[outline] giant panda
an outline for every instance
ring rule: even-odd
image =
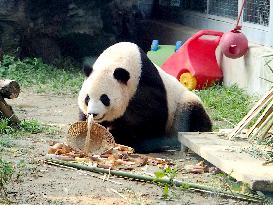
[[[121,42],[113,45],[108,48],[100,55],[92,66],[84,63],[83,70],[86,77],[79,92],[78,99],[78,103],[80,111],[80,120],[86,120],[87,115],[92,114],[95,121],[107,127],[114,137],[117,143],[133,147],[136,152],[144,153],[148,152],[161,151],[165,149],[175,148],[179,149],[180,144],[177,138],[178,132],[191,132],[198,131],[202,132],[211,131],[212,127],[211,121],[199,97],[185,87],[174,77],[168,74],[151,62],[146,55],[136,44],[128,42]]]

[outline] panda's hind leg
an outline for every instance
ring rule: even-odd
[[[176,113],[174,119],[174,126],[176,131],[179,132],[208,132],[212,131],[212,123],[210,118],[206,111],[201,102],[195,101],[191,102],[185,102],[181,104],[177,107]]]

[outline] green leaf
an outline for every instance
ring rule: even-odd
[[[168,198],[169,194],[169,186],[166,184],[163,189],[163,196],[165,199]]]
[[[164,173],[165,172],[161,170],[159,171],[154,172],[155,177],[160,179],[161,178],[165,177],[167,175]]]

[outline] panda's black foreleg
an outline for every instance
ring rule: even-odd
[[[79,111],[79,121],[86,121],[87,119],[86,115],[80,110]]]

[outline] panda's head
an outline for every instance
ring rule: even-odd
[[[92,114],[96,122],[111,121],[115,120],[123,115],[128,105],[130,100],[134,95],[136,91],[141,73],[141,56],[140,51],[137,45],[129,42],[122,42],[113,45],[105,50],[98,58],[92,66],[84,64],[83,68],[86,78],[79,93],[78,102],[80,108],[85,115]]]

